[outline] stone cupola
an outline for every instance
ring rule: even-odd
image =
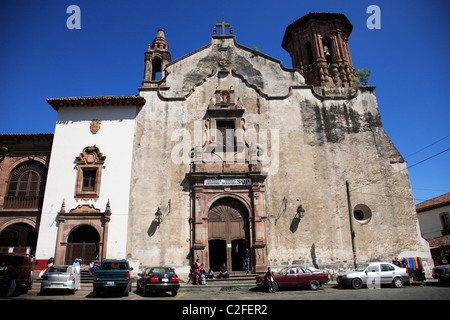
[[[298,68],[304,77],[307,84],[316,86],[339,87],[350,87],[356,74],[355,69],[352,64],[348,44],[348,39],[353,27],[345,15],[337,13],[309,13],[291,24],[287,28],[283,39],[282,46],[291,56],[293,68]]]

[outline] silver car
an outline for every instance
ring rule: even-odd
[[[383,284],[391,284],[395,287],[398,288],[402,287],[405,282],[409,282],[410,277],[406,268],[401,268],[388,262],[374,262],[369,264],[362,264],[354,271],[338,275],[337,280],[338,284],[345,286],[350,286],[356,289],[358,289],[365,285],[375,288]]]
[[[80,285],[80,274],[76,270],[74,266],[70,265],[54,265],[47,270],[42,277],[41,287],[40,291],[42,295],[46,290],[64,290],[74,292],[79,289]]]

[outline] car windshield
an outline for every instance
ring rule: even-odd
[[[64,273],[68,272],[68,270],[69,266],[52,266],[51,268],[50,266],[49,273]]]
[[[278,272],[281,274],[283,274],[288,273],[289,269],[289,267],[286,267],[282,269]]]
[[[103,270],[127,270],[127,263],[125,262],[105,262],[103,265]]]
[[[370,265],[368,264],[360,264],[360,266],[359,264],[355,270],[358,271],[362,272]]]
[[[161,274],[174,274],[174,270],[172,268],[156,267],[155,267],[150,269],[150,273]]]

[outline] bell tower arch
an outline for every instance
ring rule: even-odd
[[[145,54],[145,61],[144,78],[142,84],[143,87],[152,87],[152,84],[158,84],[164,77],[163,73],[166,66],[171,60],[171,55],[168,47],[168,43],[165,37],[165,31],[162,29],[158,29],[157,34],[152,43],[148,48]]]

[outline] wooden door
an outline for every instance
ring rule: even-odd
[[[241,259],[234,254],[232,249],[236,249],[235,244],[237,240],[242,240],[238,242],[249,244],[250,240],[249,225],[248,212],[245,206],[239,201],[233,198],[222,198],[213,203],[208,214],[208,234],[209,240],[224,240],[226,243],[226,261],[222,261],[227,264],[228,270],[239,269],[236,259]],[[215,252],[213,252],[214,248],[210,248],[210,257],[214,256]],[[233,256],[235,261],[233,262]]]
[[[73,263],[75,258],[83,259],[81,263],[87,265],[95,260],[97,249],[97,243],[68,243],[66,253],[65,264],[69,264],[69,265]]]

